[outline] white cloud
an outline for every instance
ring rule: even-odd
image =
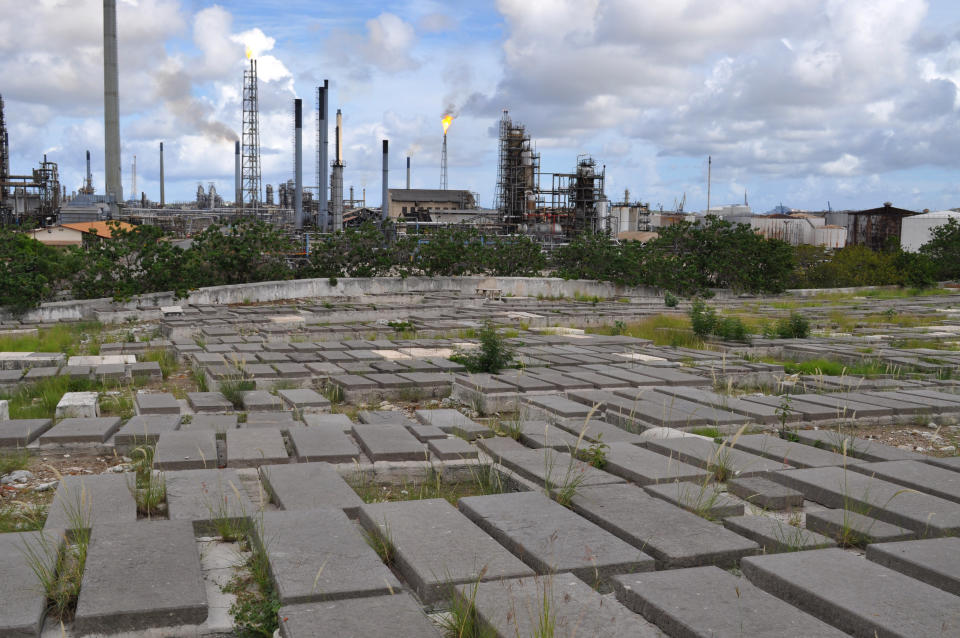
[[[841,176],[851,176],[856,174],[862,163],[860,159],[855,156],[848,153],[845,153],[834,161],[823,163],[821,167],[823,172],[828,175]]]

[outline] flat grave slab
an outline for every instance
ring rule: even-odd
[[[677,386],[658,386],[653,390],[659,394],[671,396],[698,403],[715,408],[724,410],[747,417],[752,421],[759,423],[770,424],[779,422],[780,418],[777,408],[759,403],[747,401],[740,398],[723,395],[706,389]],[[800,416],[792,414],[787,417],[788,422],[794,422],[799,420]]]
[[[510,447],[501,451],[497,455],[498,462],[510,470],[527,479],[544,486],[548,483],[555,489],[561,488],[563,484],[575,480],[582,486],[602,485],[625,482],[621,478],[597,469],[582,461],[575,459],[569,454],[548,448],[534,450],[526,448],[518,449]]]
[[[433,425],[450,434],[454,434],[469,440],[473,440],[479,437],[486,437],[493,436],[493,432],[487,427],[475,422],[457,410],[451,409],[438,409],[434,410],[417,410],[415,414],[418,421],[427,425]]]
[[[792,466],[800,468],[835,466],[845,465],[849,460],[837,453],[796,442],[785,440],[773,434],[749,434],[736,437],[728,437],[729,444],[738,449],[770,459],[784,461]]]
[[[74,625],[75,630],[81,634],[147,630],[151,628],[200,624],[206,620],[208,613],[207,599],[193,527],[188,521],[145,521],[128,523],[97,524],[92,531]],[[145,577],[131,578],[131,573],[140,573]]]
[[[790,399],[790,409],[791,415],[798,415],[802,421],[815,421],[832,420],[838,418],[836,410],[820,403],[813,403],[801,400],[792,395]],[[779,409],[783,404],[783,398],[779,396],[767,396],[745,395],[740,398],[747,402],[761,404],[773,409]]]
[[[98,392],[67,392],[61,398],[57,405],[55,412],[56,418],[95,418],[99,416]]]
[[[780,511],[803,506],[804,498],[802,493],[765,478],[759,477],[746,477],[727,480],[727,488],[729,492],[761,508]]]
[[[522,576],[533,576],[533,571],[477,527],[465,516],[443,499],[365,504],[360,509],[360,521],[365,528],[373,533],[388,527],[395,551],[397,569],[425,602],[436,602],[448,594],[447,585]]]
[[[315,427],[337,427],[344,432],[350,432],[353,425],[353,423],[347,415],[341,413],[335,414],[319,414],[307,413],[302,416],[304,421],[308,426]]]
[[[659,569],[705,565],[734,566],[741,557],[756,553],[760,549],[757,544],[700,517],[649,495],[636,486],[623,484],[580,488],[571,503],[574,511],[655,558]]]
[[[478,459],[478,449],[463,439],[456,437],[431,439],[426,442],[429,450],[437,459],[444,460]]]
[[[129,364],[128,369],[129,375],[134,379],[145,378],[155,380],[159,380],[163,378],[162,370],[158,362],[154,361],[148,361],[146,362],[140,362]]]
[[[264,513],[262,527],[255,527],[259,542],[265,549],[268,556],[271,576],[282,604],[389,595],[401,590],[401,584],[366,542],[358,529],[339,508],[326,508]]]
[[[123,446],[132,446],[156,443],[161,433],[177,430],[179,426],[181,418],[179,414],[155,414],[151,415],[136,415],[120,428],[114,436],[114,445],[118,447]]]
[[[561,451],[573,450],[586,446],[578,436],[545,421],[524,421],[518,424],[520,432],[520,442],[531,448],[549,448]]]
[[[195,527],[209,529],[211,521],[216,518],[240,519],[255,515],[257,510],[244,491],[239,475],[232,469],[200,469],[167,472],[165,476],[167,493],[168,515],[171,520],[180,519],[193,521]]]
[[[311,376],[311,371],[300,363],[288,361],[273,364],[274,368],[281,379],[303,379]],[[286,358],[290,359],[291,355]]]
[[[219,414],[202,413],[193,415],[190,419],[188,423],[182,423],[179,430],[188,431],[212,430],[218,433],[223,433],[230,429],[235,429],[238,425],[238,416],[235,414]]]
[[[351,427],[354,436],[360,444],[363,451],[372,461],[393,461],[426,460],[428,453],[423,444],[421,443],[401,425],[356,424]]]
[[[845,448],[847,456],[869,462],[875,462],[895,460],[920,460],[927,458],[917,453],[886,445],[879,441],[860,438],[836,429],[824,429],[822,430],[799,430],[795,433],[801,443],[819,447],[837,452],[842,454]]]
[[[303,510],[334,507],[341,509],[351,518],[356,518],[363,501],[331,464],[320,462],[267,465],[260,467],[259,472],[262,481],[272,500],[283,510]]]
[[[646,447],[651,450],[680,460],[686,463],[710,470],[724,465],[728,475],[742,477],[764,475],[792,467],[781,461],[766,458],[736,449],[731,449],[727,444],[722,447],[713,441],[699,438],[683,437],[684,438],[652,439],[646,442]]]
[[[563,392],[570,390],[595,388],[594,384],[589,381],[578,379],[560,372],[544,368],[536,368],[527,375],[549,383],[555,388]]]
[[[91,443],[96,444],[105,443],[120,427],[122,420],[118,417],[102,417],[98,418],[66,418],[39,436],[40,445],[62,445]]]
[[[806,394],[791,395],[791,402],[795,398],[801,402],[823,405],[832,410],[836,418],[863,418],[889,416],[895,413],[895,409],[873,403],[868,403],[830,394]]]
[[[44,530],[69,530],[112,522],[136,522],[137,514],[136,503],[131,493],[129,481],[134,477],[117,474],[101,474],[84,476],[64,476],[59,483],[44,526]]]
[[[607,444],[611,444],[619,442],[633,444],[641,444],[646,440],[640,435],[594,417],[588,422],[584,419],[556,419],[555,424],[559,427],[579,437],[581,431],[584,431],[584,439],[590,441],[601,441]]]
[[[541,611],[545,595],[549,602],[553,630],[557,636],[596,636],[606,638],[662,638],[663,634],[656,628],[615,601],[601,595],[584,582],[568,573],[559,573],[549,576],[530,577],[481,583],[476,587],[475,598],[473,585],[458,586],[459,595],[468,600],[473,598],[478,617],[495,631],[498,637],[536,636],[542,627]]]
[[[289,428],[288,433],[297,460],[301,462],[312,461],[324,461],[332,463],[344,463],[351,462],[360,457],[360,451],[353,439],[343,432],[340,427],[303,426]]]
[[[866,559],[958,596],[960,596],[960,538],[954,537],[874,544],[868,546],[866,550]]]
[[[187,399],[190,406],[196,413],[209,413],[232,412],[234,408],[233,404],[229,401],[219,392],[193,392],[187,394]]]
[[[154,453],[154,465],[156,469],[172,470],[212,469],[218,466],[218,457],[215,430],[186,430],[168,431],[161,433],[158,437]]]
[[[838,540],[845,540],[860,545],[864,544],[881,543],[914,539],[916,535],[913,531],[899,526],[887,523],[854,511],[839,509],[826,510],[806,513],[806,525],[808,529]]]
[[[609,473],[641,486],[678,481],[690,481],[703,482],[710,475],[707,471],[661,454],[629,443],[611,442],[606,452],[606,463],[604,470]]]
[[[447,438],[448,435],[443,430],[431,425],[425,425],[418,424],[414,425],[406,425],[407,429],[420,441],[425,443],[432,439],[442,439]]]
[[[282,432],[286,432],[291,428],[304,425],[302,422],[295,420],[292,412],[275,412],[268,411],[264,412],[253,412],[247,413],[246,420],[243,424],[240,424],[241,429],[256,429],[271,428],[278,429]]]
[[[330,602],[316,602],[281,607],[279,614],[281,619],[280,634],[282,638],[316,638],[318,626],[323,628],[325,634],[342,638],[395,638],[404,637],[441,638],[442,634],[431,622],[423,612],[418,602],[408,594],[401,592],[394,595],[380,596],[369,598],[349,599]]]
[[[960,503],[960,472],[956,472],[933,465],[916,461],[889,461],[883,462],[849,465],[849,469],[869,476],[874,476],[884,480],[945,499]]]
[[[765,554],[827,548],[836,546],[836,542],[832,539],[809,529],[802,529],[791,525],[777,518],[769,516],[754,516],[749,515],[724,518],[723,523],[724,527],[756,542],[763,548]]]
[[[358,417],[361,423],[368,424],[394,425],[398,424],[406,427],[414,424],[402,411],[396,410],[365,410],[358,413]]]
[[[138,414],[143,415],[170,414],[179,415],[181,410],[180,405],[172,394],[137,391],[135,399],[135,406]]]
[[[457,506],[467,517],[537,572],[544,575],[569,571],[593,586],[610,592],[610,576],[614,574],[641,571],[653,571],[655,564],[653,558],[538,492],[513,492],[515,493],[461,498]]]
[[[11,420],[0,420],[0,447],[25,447],[40,435],[49,430],[53,423],[52,419],[15,419]]]
[[[960,472],[960,456],[956,456],[952,457],[926,457],[926,462],[936,466],[944,468],[956,472]]]
[[[741,562],[741,569],[752,583],[791,604],[847,632],[860,636],[949,636],[960,630],[960,601],[953,595],[839,549],[824,549],[804,552],[748,557]]]
[[[870,516],[889,523],[910,529],[922,536],[954,535],[960,532],[960,504],[923,493],[912,492],[899,485],[836,467],[784,471],[773,474],[770,478],[804,493],[807,499],[835,509],[846,508],[869,512]]]
[[[283,409],[284,405],[280,398],[264,390],[252,390],[243,393],[243,406],[246,411],[278,411]]]
[[[313,411],[328,410],[330,407],[330,401],[312,389],[280,389],[277,393],[283,401],[288,407],[302,411]]]
[[[265,464],[286,463],[290,461],[280,430],[275,428],[244,428],[226,431],[227,466],[232,467],[258,467]]]
[[[744,511],[744,504],[721,491],[714,485],[700,482],[676,481],[644,486],[644,490],[650,495],[682,508],[712,519],[721,519],[733,516],[741,516]]]
[[[585,419],[591,412],[591,408],[583,404],[571,400],[561,395],[534,395],[536,396],[524,397],[523,402],[535,410],[539,410],[553,416],[564,419],[571,418],[576,418]]]
[[[49,570],[57,569],[54,563],[55,550],[63,543],[62,531],[50,529],[36,532],[15,532],[0,534],[0,571],[3,575],[0,586],[0,636],[38,636],[47,610],[47,598],[40,586],[30,586],[38,581],[27,555],[29,551],[40,557],[42,565]]]
[[[813,638],[840,638],[846,634],[799,610],[757,587],[745,579],[713,566],[705,566],[640,574],[615,576],[618,600],[627,607],[654,624],[671,636],[695,637],[748,636],[755,638],[782,638],[786,636],[801,636]]]

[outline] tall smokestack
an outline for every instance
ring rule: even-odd
[[[107,195],[113,194],[117,203],[123,202],[123,190],[121,180],[121,168],[119,118],[118,72],[117,35],[116,0],[103,0],[104,47],[104,110],[106,190]]]
[[[91,156],[90,152],[88,149],[86,152],[86,166],[85,191],[90,194],[94,193],[92,186]]]
[[[388,217],[389,199],[388,186],[388,140],[384,139],[383,141],[382,176],[382,199],[381,216],[382,220],[386,220]]]
[[[411,178],[411,160],[410,156],[406,156],[406,189],[408,190],[411,188],[410,184]]]
[[[294,99],[295,151],[294,163],[295,173],[295,191],[294,195],[295,225],[298,230],[303,228],[302,184],[302,99]]]
[[[323,86],[318,88],[318,121],[319,125],[318,138],[318,153],[319,157],[318,184],[318,225],[322,231],[326,230],[328,222],[328,197],[329,193],[328,172],[329,163],[328,158],[328,98],[329,80],[324,80]]]
[[[240,142],[236,140],[235,145],[235,206],[238,208],[242,207],[242,180],[241,157],[241,149]]]
[[[343,227],[343,170],[344,164],[342,158],[342,115],[339,108],[336,114],[335,143],[335,159],[332,172],[331,187],[332,230],[335,232],[342,231]]]
[[[165,205],[165,188],[164,165],[164,151],[163,142],[160,142],[160,206],[162,209]]]

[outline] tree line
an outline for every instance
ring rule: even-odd
[[[831,251],[807,245],[795,248],[779,240],[762,238],[745,225],[735,225],[712,216],[696,224],[686,222],[660,229],[659,237],[646,243],[613,241],[606,233],[583,234],[548,257],[531,237],[491,237],[471,229],[432,229],[421,234],[396,237],[393,227],[368,224],[314,240],[308,253],[273,226],[253,219],[228,226],[212,225],[194,237],[190,246],[182,249],[166,240],[159,227],[143,225],[127,229],[114,226],[110,240],[94,240],[66,249],[48,247],[26,235],[0,228],[0,306],[20,314],[64,293],[76,299],[110,297],[120,300],[144,293],[170,291],[181,297],[198,287],[290,279],[392,276],[456,276],[460,275],[539,276],[547,272],[568,279],[592,279],[630,286],[651,285],[684,296],[706,295],[712,289],[725,288],[744,293],[777,293],[791,287],[828,287],[895,284],[922,288],[938,280],[960,278],[960,224],[953,220],[934,230],[933,239],[916,254],[905,253],[895,246],[879,253],[860,246]]]

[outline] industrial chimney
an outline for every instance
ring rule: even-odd
[[[160,208],[164,208],[165,204],[165,188],[164,165],[164,152],[163,141],[159,143],[160,150],[160,166],[159,164],[160,172]]]
[[[318,88],[318,202],[318,224],[321,231],[325,231],[328,223],[328,199],[329,189],[327,167],[328,169],[328,100],[329,80],[324,80],[323,86]]]
[[[384,139],[383,142],[382,177],[382,196],[381,219],[385,221],[388,217],[389,196],[388,189],[388,140]]]
[[[294,207],[295,219],[295,226],[298,230],[303,228],[302,182],[302,100],[298,98],[294,100],[295,149],[294,165],[295,179]]]
[[[242,207],[242,181],[241,158],[241,151],[240,142],[236,140],[235,145],[235,205],[238,209]]]
[[[332,231],[337,232],[343,230],[343,171],[344,163],[342,159],[342,115],[339,108],[336,114],[335,143],[335,159],[332,172],[331,187]]]
[[[116,4],[116,0],[103,0],[104,47],[104,107],[106,194],[113,195],[117,203],[123,202],[123,193],[121,179],[121,169],[119,119],[118,70]]]
[[[91,157],[90,151],[88,149],[86,152],[86,174],[84,192],[88,194],[93,194],[94,192],[92,184]]]
[[[406,189],[409,190],[411,186],[410,187],[411,173],[411,160],[410,156],[406,156]]]

